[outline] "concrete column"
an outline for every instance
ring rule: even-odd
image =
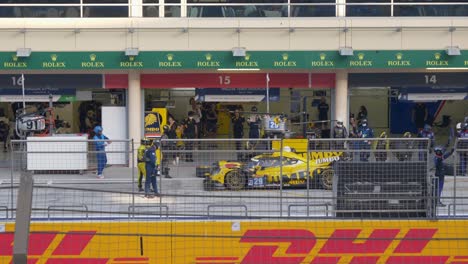
[[[143,1],[141,0],[131,0],[130,3],[130,12],[129,16],[132,17],[143,17],[143,5],[142,7]]]
[[[348,72],[345,70],[338,70],[336,73],[335,101],[334,107],[335,119],[343,122],[347,129],[349,130],[349,115],[348,92]]]
[[[336,16],[339,17],[345,17],[346,15],[346,0],[336,0]]]
[[[129,139],[133,139],[135,144],[135,149],[137,148],[141,139],[142,133],[142,120],[141,116],[143,115],[142,110],[142,93],[140,83],[140,73],[135,71],[131,71],[128,75],[128,129]]]

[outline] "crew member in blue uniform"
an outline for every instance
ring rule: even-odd
[[[100,126],[96,126],[94,129],[95,136],[92,138],[96,141],[95,143],[95,147],[97,154],[97,176],[100,180],[104,178],[103,171],[106,166],[107,162],[107,157],[105,151],[105,147],[109,144],[111,143],[108,137],[103,134],[103,128]]]
[[[358,129],[358,137],[367,139],[368,138],[373,138],[374,134],[373,129],[369,127],[367,119],[361,119],[361,124]],[[363,140],[358,143],[359,145],[359,149],[363,150],[370,150],[371,146],[371,141],[367,140]],[[370,156],[370,152],[360,152],[360,160],[363,161],[368,161],[368,160]]]
[[[145,153],[145,167],[146,171],[145,188],[145,198],[153,198],[153,196],[150,191],[150,186],[154,189],[154,193],[157,197],[159,194],[157,187],[156,179],[157,171],[157,166],[158,162],[156,153],[158,141],[153,141],[151,145],[147,149]]]

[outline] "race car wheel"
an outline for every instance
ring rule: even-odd
[[[320,184],[324,190],[331,190],[332,188],[333,179],[334,171],[330,169],[326,169],[328,170],[324,170],[320,175]]]
[[[244,188],[245,186],[246,180],[244,176],[238,171],[237,170],[233,170],[233,171],[227,173],[225,177],[225,184],[227,189],[232,190],[240,190]]]

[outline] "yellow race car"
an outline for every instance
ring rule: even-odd
[[[339,160],[342,152],[312,152],[309,161],[307,161],[307,153],[300,154],[292,152],[283,151],[279,152],[266,153],[253,157],[250,162],[244,163],[236,161],[220,161],[214,164],[209,173],[207,173],[204,182],[204,186],[205,190],[225,189],[232,190],[238,190],[254,188],[280,187],[281,182],[284,187],[306,187],[308,182],[310,187],[321,187],[327,190],[332,189],[333,174],[332,163]]]

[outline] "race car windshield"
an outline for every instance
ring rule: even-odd
[[[251,169],[257,166],[259,162],[258,160],[253,160],[249,162],[248,162],[245,167],[247,169]]]
[[[271,167],[278,166],[280,165],[280,161],[279,158],[267,158],[265,159],[260,159],[258,165],[262,167]]]

